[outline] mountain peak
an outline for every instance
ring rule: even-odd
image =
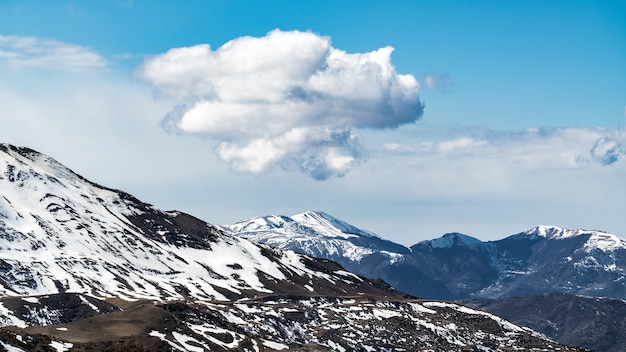
[[[478,248],[485,243],[480,240],[475,238],[461,233],[453,232],[455,233],[446,233],[441,237],[436,239],[423,241],[416,244],[419,246],[429,246],[433,248],[448,249],[456,245],[459,245],[474,249]]]
[[[387,259],[393,261],[403,253],[407,253],[409,249],[401,245],[385,240],[370,232],[358,228],[321,211],[307,211],[289,217],[283,216],[269,216],[250,219],[222,227],[241,237],[282,249],[289,249],[313,256],[339,260],[340,264],[354,271],[353,263],[373,254],[380,252]]]
[[[322,211],[306,211],[292,216],[291,218],[301,224],[314,229],[323,234],[327,233],[335,236],[344,237],[352,235],[370,237],[379,237],[371,232],[364,230],[358,228],[332,216]]]
[[[580,236],[587,236],[589,237],[586,243],[585,247],[589,249],[598,248],[604,250],[613,250],[617,248],[626,248],[626,241],[616,235],[602,231],[578,229],[574,230],[566,229],[554,226],[546,226],[540,225],[522,233],[524,235],[534,236],[557,240],[577,237]]]
[[[554,226],[539,225],[523,233],[523,234],[540,237],[557,239],[577,236],[581,230],[570,230]]]

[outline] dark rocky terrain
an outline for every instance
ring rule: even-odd
[[[478,309],[485,310],[514,322],[519,325],[526,326],[543,333],[548,337],[557,341],[566,341],[571,344],[585,347],[596,351],[611,352],[626,351],[626,301],[607,298],[587,297],[553,293],[533,296],[515,297],[499,299],[482,299],[462,301],[462,303]]]

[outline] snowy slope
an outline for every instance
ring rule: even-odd
[[[28,149],[0,144],[0,295],[39,295],[62,292],[76,292],[127,298],[178,299],[189,297],[200,299],[225,299],[251,292],[272,292],[267,283],[290,279],[294,275],[302,275],[326,282],[326,286],[335,285],[331,275],[305,268],[303,257],[290,253],[272,253],[246,240],[227,235],[217,228],[185,214],[161,211],[124,193],[99,186],[84,179],[49,157]]]
[[[309,211],[291,216],[269,216],[249,219],[230,225],[226,225],[222,227],[241,237],[245,238],[277,248],[294,250],[309,255],[337,261],[350,270],[354,269],[353,263],[357,263],[374,256],[389,263],[393,262],[409,251],[406,247],[383,239],[368,231],[362,230],[334,217],[322,212]]]
[[[606,251],[614,251],[620,249],[626,249],[626,240],[616,235],[601,231],[587,230],[578,229],[574,230],[570,230],[552,226],[538,226],[521,234],[531,237],[536,236],[548,239],[557,240],[580,237],[579,236],[588,237],[582,250],[588,252],[596,250]]]

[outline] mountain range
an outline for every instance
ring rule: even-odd
[[[626,240],[612,234],[600,231],[571,230],[550,226],[541,226],[494,241],[485,242],[460,233],[448,233],[439,238],[420,242],[408,247],[382,239],[373,233],[359,229],[325,213],[309,211],[289,217],[285,216],[269,216],[251,219],[221,227],[238,236],[277,248],[290,249],[309,255],[333,260],[354,272],[364,276],[381,278],[399,290],[421,297],[442,299],[495,298],[556,292],[592,296],[626,299]]]
[[[437,299],[459,300],[464,304],[504,317],[517,324],[530,327],[559,342],[581,346],[599,351],[614,352],[626,350],[626,336],[623,332],[626,291],[625,287],[626,241],[615,235],[601,231],[571,230],[550,226],[541,226],[494,241],[485,242],[460,233],[451,233],[407,247],[385,240],[370,232],[362,230],[322,212],[311,211],[291,216],[267,216],[242,221],[222,228],[241,237],[278,248],[290,249],[310,255],[333,260],[354,272],[370,278],[381,278],[398,289],[416,296]]]
[[[379,351],[387,350],[480,351],[524,350],[529,351],[581,351],[585,349],[559,344],[530,329],[515,325],[497,316],[457,303],[416,298],[393,288],[383,281],[353,274],[334,262],[254,243],[190,215],[175,211],[163,211],[124,192],[104,187],[85,179],[50,157],[27,148],[0,144],[0,331],[0,349],[15,351]],[[393,257],[401,247],[368,233],[369,241],[352,243],[359,247],[371,242]],[[345,233],[353,230],[346,224],[327,219],[327,223]],[[303,226],[318,224],[318,219],[303,217]]]

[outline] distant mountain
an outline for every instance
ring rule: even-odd
[[[190,215],[174,211],[162,211],[123,192],[100,186],[83,178],[51,158],[30,149],[0,144],[0,350],[17,351],[270,351],[289,349],[304,351],[433,350],[458,351],[542,350],[583,351],[579,348],[561,346],[526,328],[521,328],[493,315],[451,303],[417,299],[395,290],[382,281],[369,279],[353,274],[331,261],[275,249],[239,238]],[[320,213],[310,213],[296,219],[311,230],[336,228],[358,248],[370,246],[398,255],[392,248],[402,248]]]
[[[331,259],[359,274],[372,278],[382,278],[400,290],[421,297],[440,299],[461,299],[473,297],[494,298],[521,295],[530,295],[555,292],[626,299],[626,241],[615,235],[599,231],[569,230],[556,227],[542,226],[495,241],[484,242],[472,237],[458,233],[446,234],[440,238],[421,242],[408,248],[393,243],[320,212],[308,212],[291,217],[279,216],[252,219],[223,227],[239,236],[279,248],[286,248],[321,258]]]
[[[375,263],[382,266],[391,264],[411,251],[408,248],[390,241],[382,239],[369,231],[362,230],[323,212],[309,211],[291,216],[268,216],[241,221],[231,225],[224,225],[223,228],[241,237],[276,248],[292,250],[312,256],[336,261],[349,270],[359,270],[363,263]]]

